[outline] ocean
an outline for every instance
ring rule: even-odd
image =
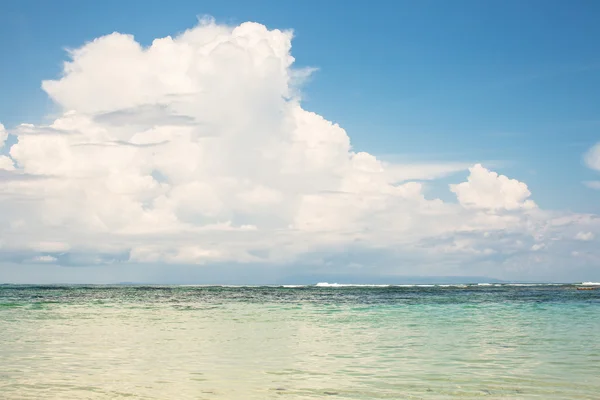
[[[577,290],[578,285],[450,285],[348,286],[323,284],[311,286],[263,287],[183,286],[38,286],[0,285],[0,398],[5,399],[346,399],[445,399],[462,398],[513,399],[600,399],[600,290]]]

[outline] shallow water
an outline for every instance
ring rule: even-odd
[[[523,399],[599,399],[600,387],[600,290],[578,291],[571,285],[536,286],[334,287],[262,287],[18,286],[0,285],[0,398],[5,399],[101,399],[128,398],[151,399],[389,399],[508,398]]]

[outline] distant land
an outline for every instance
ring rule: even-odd
[[[192,286],[196,285],[217,286],[223,285],[228,286],[269,286],[298,285],[315,286],[319,284],[360,285],[429,285],[442,284],[482,284],[486,283],[499,284],[582,284],[582,281],[566,281],[562,282],[554,281],[542,281],[532,280],[528,281],[520,280],[501,280],[496,278],[472,276],[434,276],[430,277],[410,276],[405,277],[396,277],[392,279],[339,279],[339,276],[332,279],[306,279],[290,280],[288,279],[276,282],[242,282],[234,279],[230,280],[206,281],[196,281],[180,282],[176,281],[162,282],[137,282],[133,281],[96,283],[72,282],[36,283],[37,282],[23,283],[0,282],[0,286],[104,286],[183,286],[188,285]],[[584,282],[584,284],[600,285],[600,283]]]
[[[234,278],[214,281],[172,282],[165,282],[161,284],[174,285],[187,285],[191,284],[206,285],[315,285],[321,282],[344,284],[438,284],[486,283],[509,283],[495,278],[478,276],[413,276],[369,278],[361,278],[353,276],[327,275],[329,276],[305,276],[289,277],[285,279],[269,282],[249,282],[246,280],[237,280]],[[119,282],[115,285],[160,285],[160,282]]]
[[[319,282],[337,283],[344,284],[451,284],[474,283],[504,283],[505,281],[490,277],[480,276],[391,276],[369,277],[355,276],[333,275],[321,275],[317,276],[299,276],[287,278],[276,284],[315,284]]]

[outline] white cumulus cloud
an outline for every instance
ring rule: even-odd
[[[488,170],[479,164],[477,164],[469,169],[470,173],[467,181],[456,185],[451,185],[451,190],[456,194],[460,204],[467,208],[499,210],[531,209],[537,207],[533,201],[528,199],[531,194],[526,184]]]
[[[412,164],[384,162],[371,154],[354,149],[344,128],[302,107],[300,86],[312,69],[294,70],[291,52],[292,31],[271,30],[254,22],[232,27],[207,20],[177,36],[155,39],[149,47],[140,46],[133,36],[117,33],[103,36],[71,51],[60,79],[44,81],[42,87],[62,112],[48,127],[23,124],[11,131],[19,139],[1,159],[0,194],[0,254],[40,262],[94,265],[122,263],[211,264],[223,262],[273,264],[310,263],[328,265],[325,259],[363,251],[376,251],[394,273],[416,273],[414,265],[430,265],[421,271],[459,273],[464,265],[494,265],[486,272],[497,275],[538,265],[527,257],[530,251],[553,248],[544,244],[583,226],[590,232],[599,230],[596,218],[541,211],[533,201],[526,184],[489,170],[479,164],[451,163]],[[424,182],[468,169],[467,181],[449,186],[459,204],[427,197]],[[410,266],[398,266],[397,259],[412,259]],[[0,144],[4,145],[6,131],[0,128]],[[564,248],[559,253],[568,256],[571,250]]]

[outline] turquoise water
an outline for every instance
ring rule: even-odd
[[[446,399],[450,398],[529,399],[600,399],[600,290],[578,291],[574,285],[536,286],[358,287],[221,287],[57,286],[45,287],[0,285],[0,398],[5,399],[307,399]]]

